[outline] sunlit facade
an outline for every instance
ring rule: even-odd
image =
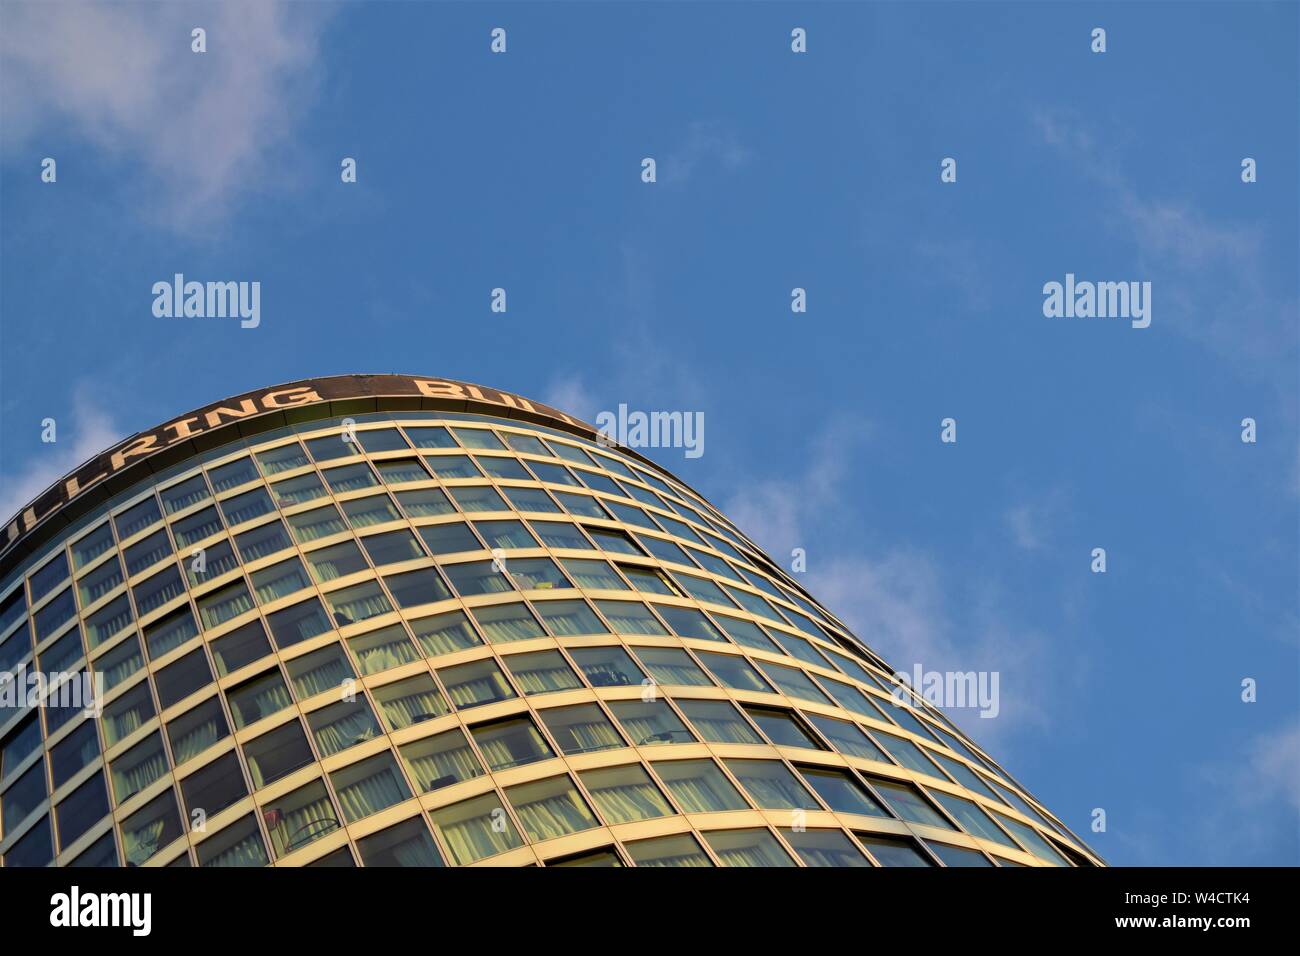
[[[101,688],[102,717],[58,698],[0,706],[0,855],[4,866],[905,865],[1101,865],[1098,858],[932,706],[895,704],[890,668],[708,502],[637,452],[602,446],[591,427],[519,397],[438,379],[354,375],[301,383],[203,409],[102,455],[103,475],[70,476],[11,524],[0,560],[0,670],[16,675],[89,673]]]

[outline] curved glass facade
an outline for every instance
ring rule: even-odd
[[[932,706],[895,704],[891,670],[702,498],[645,460],[559,430],[506,417],[422,411],[391,411],[306,422],[220,444],[128,488],[52,540],[0,585],[0,666],[12,691],[31,673],[70,675],[29,702],[11,698],[0,710],[0,857],[7,866],[510,865],[1096,865],[1101,862]],[[96,687],[94,709],[62,692],[77,683]]]

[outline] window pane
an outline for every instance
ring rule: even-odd
[[[257,479],[259,476],[250,457],[243,457],[235,461],[214,468],[209,471],[212,482],[213,488],[219,493]]]
[[[473,609],[473,614],[482,632],[490,642],[498,643],[524,640],[544,636],[544,631],[523,603],[513,602],[505,604],[480,607]]]
[[[382,733],[365,697],[359,695],[355,701],[341,701],[315,711],[307,715],[308,724],[322,756],[330,756],[371,739]]]
[[[787,867],[796,865],[771,833],[763,829],[718,831],[704,833],[706,840],[725,866],[752,867]]]
[[[419,655],[402,625],[392,625],[351,639],[347,643],[357,661],[361,674],[366,675],[378,673],[417,660]]]
[[[190,819],[195,819],[195,810],[202,810],[207,817],[211,817],[246,796],[248,792],[237,756],[233,753],[228,753],[185,777],[181,782],[181,791]]]
[[[270,863],[266,848],[253,816],[250,814],[205,840],[196,848],[199,865],[203,867],[261,867]]]
[[[888,763],[888,759],[856,725],[837,719],[816,715],[807,715],[809,720],[830,742],[835,749],[843,754]]]
[[[870,867],[870,863],[845,834],[837,830],[809,830],[801,832],[790,829],[782,829],[782,836],[790,843],[807,866],[828,867]]]
[[[237,730],[245,727],[290,705],[293,700],[278,668],[236,686],[227,695]]]
[[[441,856],[421,818],[417,817],[359,840],[358,847],[364,865],[368,867],[410,867],[423,868],[444,866]]]
[[[211,647],[219,675],[223,677],[271,653],[271,648],[260,620],[254,620],[219,638],[212,642]]]
[[[495,792],[433,811],[431,816],[436,830],[457,864],[466,865],[520,846],[523,842]]]
[[[705,665],[724,686],[732,689],[770,692],[771,689],[748,661],[739,656],[700,652],[699,656]]]
[[[170,788],[163,794],[129,817],[121,825],[124,857],[128,866],[139,866],[184,834],[174,793]]]
[[[514,692],[493,660],[486,659],[469,663],[439,669],[438,674],[455,708],[462,709],[514,697]]]
[[[654,764],[654,768],[685,813],[721,812],[748,809],[748,805],[735,787],[711,760],[686,760],[682,761],[662,761]]]
[[[760,807],[775,810],[800,809],[821,809],[806,789],[782,763],[775,761],[743,760],[728,760],[725,764]]]
[[[569,652],[590,683],[594,686],[634,686],[640,684],[645,677],[622,647],[614,646],[574,648]]]
[[[401,754],[409,772],[422,792],[429,792],[482,775],[483,769],[461,730],[456,729],[401,747]]]
[[[611,709],[635,746],[642,746],[693,742],[694,738],[664,701],[645,702],[635,701],[617,701],[610,704]]]
[[[398,769],[391,752],[386,751],[329,774],[345,820],[351,823],[408,799],[411,794]]]
[[[843,771],[824,769],[801,768],[801,772],[808,783],[833,811],[869,815],[886,818],[890,815],[865,790],[851,775]]]
[[[637,841],[626,844],[626,848],[638,867],[712,867],[713,863],[700,847],[693,837],[685,834]]]
[[[430,676],[425,673],[404,680],[384,685],[374,690],[376,700],[387,722],[394,731],[449,713],[449,709]]]
[[[663,635],[667,633],[664,627],[656,620],[647,607],[639,602],[625,601],[606,601],[596,601],[598,608],[616,632],[641,635]]]
[[[531,841],[538,842],[591,828],[599,825],[593,814],[566,774],[560,776],[507,788],[506,794],[515,810],[525,832]]]
[[[219,502],[222,511],[228,525],[234,526],[269,513],[275,509],[268,493],[262,487]]]
[[[932,841],[925,841],[928,847],[947,867],[990,867],[994,865],[986,856],[976,850]]]
[[[639,764],[585,771],[581,775],[582,781],[608,824],[619,824],[669,815],[673,812],[662,794]]]
[[[404,430],[407,436],[417,448],[450,448],[457,447],[457,443],[445,427],[439,426],[424,427],[406,426]]]
[[[267,476],[304,466],[310,463],[305,453],[297,442],[277,448],[256,453],[256,457]]]
[[[821,749],[795,719],[787,712],[750,707],[744,710],[763,732],[770,742],[778,746],[797,747],[816,749]]]
[[[858,834],[859,839],[882,866],[889,867],[926,867],[934,865],[920,851],[913,841],[907,840]]]
[[[570,707],[551,708],[540,711],[541,718],[565,754],[581,753],[618,748],[624,745],[616,730],[596,704],[583,704]]]
[[[586,603],[580,600],[566,601],[548,601],[537,601],[534,606],[553,633],[560,636],[590,635],[609,633],[599,619]]]
[[[469,457],[461,455],[439,455],[426,457],[426,462],[432,471],[441,479],[477,478],[481,476]]]
[[[505,658],[506,666],[525,695],[546,693],[583,687],[580,681],[557,651],[540,651],[526,654],[512,654]]]
[[[169,771],[162,743],[161,735],[156,732],[114,760],[111,766],[111,773],[115,799],[118,804],[125,802],[131,796],[147,787]],[[11,825],[6,807],[6,830]],[[42,771],[41,790],[44,797],[44,784]]]
[[[655,681],[661,684],[695,686],[712,686],[712,682],[684,650],[673,648],[661,648],[639,647],[636,652],[641,661],[649,670]]]
[[[271,838],[272,848],[277,859],[297,850],[339,829],[341,824],[323,783],[317,780],[263,806],[262,815]]]
[[[167,734],[177,766],[197,756],[208,748],[229,735],[229,727],[218,698],[214,697],[191,709],[167,724]]]
[[[606,562],[598,560],[582,559],[564,559],[561,563],[579,586],[591,590],[628,590],[628,586],[613,570]]]
[[[871,783],[899,816],[910,822],[949,829],[954,829],[921,795],[916,789],[906,784],[871,777]]]
[[[443,565],[443,569],[456,591],[463,596],[470,596],[508,591],[513,589],[509,580],[502,570],[497,569],[502,566],[494,561],[475,561],[456,564]]]
[[[529,718],[518,718],[472,728],[471,733],[490,769],[497,771],[549,758],[555,756]]]
[[[433,657],[475,646],[481,643],[464,612],[459,610],[412,620],[410,624],[417,641],[426,656]]]
[[[456,511],[444,492],[439,489],[429,488],[396,493],[398,502],[410,517],[432,517],[452,513]]]
[[[250,742],[243,747],[254,786],[259,789],[312,762],[314,758],[300,723],[296,720],[292,720]]]
[[[989,840],[1010,848],[1017,848],[1013,840],[990,819],[988,815],[973,802],[960,797],[939,791],[932,790],[928,792],[962,825],[965,830],[977,837]]]
[[[705,740],[720,743],[762,744],[763,740],[748,723],[743,720],[733,705],[725,701],[681,700],[679,704],[683,711]]]
[[[272,636],[278,648],[283,649],[316,636],[330,629],[330,623],[318,599],[313,598],[269,615],[268,620]]]
[[[355,675],[339,644],[332,643],[326,647],[292,659],[286,665],[291,680],[299,698],[304,699],[328,691],[341,692],[345,683],[353,680]]]
[[[354,528],[360,529],[388,522],[399,520],[401,516],[387,495],[381,494],[343,502],[341,507]]]
[[[423,526],[417,530],[432,554],[439,555],[483,550],[483,547],[464,522],[452,522],[443,524]]]

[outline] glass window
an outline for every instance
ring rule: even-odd
[[[872,784],[896,814],[909,822],[948,829],[955,828],[935,810],[916,788],[904,783],[884,780],[877,778],[869,778]]]
[[[399,623],[349,639],[347,643],[357,661],[361,674],[366,675],[378,673],[416,660],[419,656],[404,628]]]
[[[545,545],[554,549],[592,550],[593,546],[586,539],[576,525],[566,521],[548,521],[534,520],[530,524]],[[593,564],[603,564],[603,562],[589,562]]]
[[[810,642],[803,638],[773,629],[772,635],[786,653],[790,656],[815,666],[826,667],[828,662],[821,656]]]
[[[325,598],[330,610],[332,618],[336,627],[343,627],[381,615],[391,611],[392,607],[376,581],[368,581],[359,584],[326,593]]]
[[[314,637],[330,629],[330,623],[318,599],[312,598],[305,601],[269,615],[268,620],[273,640],[278,648],[282,650],[297,643]]]
[[[172,553],[172,547],[165,531],[160,530],[125,550],[126,571],[129,576],[134,576],[147,569]]]
[[[118,540],[123,542],[162,519],[162,515],[156,500],[151,496],[116,516],[113,520],[116,528]]]
[[[0,643],[0,673],[12,673],[16,671],[19,664],[32,650],[30,631],[28,624],[24,621],[21,626]],[[88,632],[92,639],[91,647],[102,641],[107,635],[91,633],[88,626]],[[127,607],[125,621],[118,622],[109,634],[114,633],[122,626],[130,622],[130,611]],[[125,596],[114,605],[119,603],[126,604]]]
[[[798,831],[791,829],[784,829],[780,832],[807,866],[826,867],[870,867],[870,863],[843,832],[836,830],[812,830]]]
[[[527,463],[540,481],[555,484],[577,487],[581,487],[577,479],[563,466],[556,464],[540,462],[531,460]]]
[[[406,435],[417,448],[425,449],[452,448],[458,447],[456,442],[445,427],[441,426],[418,427],[412,426],[405,426]]]
[[[490,642],[499,643],[526,640],[537,637],[545,636],[543,629],[522,602],[512,602],[510,603],[473,608],[472,612],[480,630]]]
[[[732,608],[733,604],[713,582],[687,574],[675,573],[675,578],[688,594],[701,602],[716,604]]]
[[[183,548],[197,543],[222,531],[222,524],[215,507],[208,507],[196,513],[179,519],[172,524],[172,531],[178,547]]]
[[[748,829],[707,832],[703,835],[724,866],[751,867],[789,867],[795,865],[773,835],[767,829]]]
[[[0,745],[0,777],[7,777],[33,752],[41,746],[42,734],[40,724],[36,714],[32,712]]]
[[[685,813],[721,812],[748,809],[748,804],[733,785],[711,760],[660,761],[654,764],[655,770]]]
[[[277,503],[282,508],[304,503],[326,495],[325,489],[315,472],[310,472],[272,484],[271,488]]]
[[[926,760],[920,749],[910,741],[892,734],[880,731],[875,731],[876,738],[882,747],[902,765],[920,773],[936,777],[941,776],[932,764]]]
[[[323,470],[324,476],[332,491],[338,494],[378,485],[378,481],[368,466],[364,461]]]
[[[499,493],[490,486],[451,487],[450,492],[460,509],[466,513],[477,512],[510,511],[509,507]]]
[[[564,559],[560,562],[580,587],[591,590],[628,590],[628,586],[613,570],[608,563],[600,560],[584,559]]]
[[[575,516],[599,518],[604,519],[609,517],[607,513],[594,497],[587,494],[555,491],[554,495],[568,513]]]
[[[1063,856],[1054,850],[1050,844],[1031,827],[1002,814],[997,814],[998,821],[1005,827],[1011,830],[1012,834],[1035,856],[1053,865],[1060,866],[1070,866]]]
[[[926,845],[947,867],[990,867],[994,865],[986,856],[976,850],[933,841],[926,841]]]
[[[262,809],[262,815],[271,839],[272,847],[277,858],[287,855],[338,829],[341,824],[324,785],[319,779],[265,805]]]
[[[888,759],[856,725],[844,721],[818,715],[807,715],[809,720],[831,743],[836,750],[843,754],[888,763]]]
[[[630,525],[658,531],[659,529],[645,512],[638,507],[617,502],[608,502],[607,506],[614,514],[615,519]]]
[[[608,824],[620,824],[670,815],[673,811],[659,790],[639,764],[585,771],[581,775],[581,780]]]
[[[295,442],[284,446],[256,453],[256,457],[266,475],[272,475],[308,465],[309,461],[301,446]]]
[[[167,791],[127,818],[121,826],[124,857],[128,866],[140,866],[184,834],[174,792],[169,788]]]
[[[237,756],[232,752],[224,755],[193,772],[181,780],[181,791],[190,819],[195,819],[195,810],[201,810],[206,817],[211,817],[246,796],[248,792]]]
[[[977,837],[995,842],[1003,846],[1015,849],[1016,845],[1006,833],[993,822],[987,814],[972,801],[950,794],[934,790],[928,793],[940,803],[945,810],[956,819],[966,831]]]
[[[221,830],[201,843],[196,850],[199,867],[261,867],[269,864],[269,856],[254,818],[251,814]]]
[[[211,642],[211,647],[219,676],[223,677],[271,653],[271,649],[261,622],[256,619]]]
[[[523,842],[497,794],[492,792],[487,794],[434,811],[431,816],[436,831],[457,865],[466,865],[523,845]]]
[[[354,680],[355,675],[340,646],[334,642],[325,647],[313,652],[293,658],[285,665],[300,700],[329,691],[340,693],[344,688],[344,684]]]
[[[889,815],[848,772],[828,769],[800,768],[804,778],[831,809],[838,812],[860,814],[887,818]]]
[[[666,621],[675,633],[684,638],[691,638],[722,642],[727,641],[718,629],[699,611],[692,608],[656,604],[655,608]]]
[[[204,650],[200,647],[159,671],[154,675],[160,706],[165,709],[175,704],[213,681],[213,676]]]
[[[562,513],[560,507],[554,503],[544,490],[537,488],[527,488],[509,487],[503,489],[515,510],[522,513]],[[589,547],[584,540],[581,544],[571,545],[551,545],[554,546],[581,547]]]
[[[435,568],[424,568],[408,572],[386,576],[384,580],[399,607],[405,608],[414,607],[447,599],[453,595],[450,590],[444,583]]]
[[[700,652],[699,657],[705,665],[724,686],[732,689],[770,692],[771,689],[750,663],[744,658],[737,655],[721,654],[709,652]]]
[[[111,771],[115,801],[120,804],[161,778],[169,769],[160,734],[155,732],[127,751],[112,762]],[[42,767],[41,796],[44,796],[43,768]],[[9,829],[9,818],[6,810],[5,826]]]
[[[213,629],[253,608],[254,603],[243,580],[239,580],[229,585],[207,594],[197,600],[197,605],[204,628]]]
[[[475,646],[481,643],[464,612],[458,610],[416,619],[410,622],[411,629],[425,656],[434,657]]]
[[[79,629],[75,627],[39,654],[39,668],[47,674],[68,671],[84,656],[81,637]]]
[[[759,662],[762,672],[787,696],[823,703],[828,703],[826,696],[820,692],[810,678],[803,671],[781,665]]]
[[[247,743],[243,748],[248,764],[254,787],[260,789],[298,769],[313,762],[314,758],[305,734],[299,721],[294,719]]]
[[[86,626],[87,644],[92,650],[114,637],[133,620],[128,597],[124,594],[87,619]],[[23,653],[31,646],[25,626],[20,632],[9,639],[4,649],[12,648]],[[5,669],[9,669],[23,655],[19,654],[5,661]]]
[[[306,553],[305,557],[313,576],[317,582],[323,584],[367,569],[368,565],[356,544],[350,541],[344,541],[337,544]]]
[[[780,810],[803,809],[815,810],[821,808],[800,781],[780,762],[772,760],[728,760],[725,764],[758,805],[765,809]]]
[[[463,596],[470,596],[508,591],[513,589],[509,580],[502,569],[505,564],[495,561],[474,561],[462,563],[443,565],[443,569],[456,591]]]
[[[361,529],[398,520],[402,517],[387,495],[379,494],[343,502],[341,507],[354,528]]]
[[[349,434],[345,432],[306,440],[306,445],[314,461],[318,463],[327,462],[359,454],[361,450],[357,445],[350,440]]]
[[[613,495],[622,496],[626,494],[618,484],[607,476],[590,472],[586,470],[579,469],[582,481],[591,489]],[[573,484],[572,480],[567,480],[562,483]],[[568,475],[567,470],[564,475]]]
[[[712,867],[713,863],[700,847],[692,836],[685,834],[635,841],[624,845],[638,867]]]
[[[616,632],[641,635],[663,635],[668,633],[645,605],[639,602],[602,600],[595,603]]]
[[[306,716],[318,749],[323,756],[330,756],[369,740],[382,733],[364,695],[352,700],[343,700],[314,711]]]
[[[295,538],[301,544],[305,544],[334,534],[346,530],[346,526],[336,507],[330,505],[290,516],[287,520]],[[252,558],[244,548],[241,535],[241,550],[245,550],[246,561]]]
[[[504,657],[506,666],[525,695],[540,694],[583,687],[581,683],[558,651],[548,650],[522,654],[514,654]]]
[[[707,741],[719,743],[762,744],[762,739],[740,715],[732,704],[726,701],[692,700],[680,700],[678,704],[700,734]]]
[[[822,682],[834,700],[846,709],[865,717],[877,720],[884,720],[883,716],[859,690],[845,683],[827,678],[822,678]]]
[[[534,606],[553,633],[560,636],[604,634],[609,632],[586,603],[580,600],[564,601],[548,601],[536,601]]]
[[[292,698],[279,670],[273,669],[266,673],[237,685],[228,692],[228,699],[237,730],[245,727],[290,705]]]
[[[356,432],[356,438],[366,452],[372,453],[406,450],[408,446],[398,429],[391,427],[362,430]]]
[[[692,566],[690,559],[682,549],[672,542],[647,535],[641,535],[639,539],[642,545],[653,555],[663,561],[682,564],[688,567]]]
[[[501,456],[478,456],[475,460],[480,468],[488,475],[494,478],[512,480],[531,480],[531,476],[516,458]]]
[[[420,817],[415,817],[358,841],[358,848],[364,865],[368,867],[412,867],[416,868],[439,867],[444,865],[435,843]]]
[[[528,838],[534,843],[585,830],[600,825],[567,774],[508,788],[506,794],[512,805]]]
[[[533,436],[509,432],[501,432],[502,436],[511,450],[522,453],[538,455],[549,456],[549,451],[540,440]]]
[[[667,704],[663,700],[647,702],[624,700],[609,703],[610,708],[635,746],[643,746],[694,742],[694,737]]]
[[[230,542],[223,540],[207,547],[200,552],[196,551],[187,556],[189,560],[182,561],[187,581],[193,589],[207,581],[215,579],[239,566],[239,562],[235,555]]]
[[[504,446],[494,433],[485,429],[457,427],[452,429],[462,445],[468,448],[492,450],[504,450]]]
[[[386,751],[343,768],[329,775],[346,821],[351,823],[408,799],[411,795],[390,751]]]
[[[466,523],[457,521],[443,524],[422,526],[417,530],[432,554],[437,555],[483,550],[483,546],[473,534]]]
[[[424,553],[420,548],[413,534],[406,530],[402,530],[363,537],[361,541],[371,559],[376,566],[401,562],[424,557]]]
[[[453,705],[458,709],[462,709],[506,699],[516,696],[498,667],[491,658],[439,669],[438,674]]]
[[[422,792],[430,792],[482,775],[484,770],[461,730],[457,728],[404,746],[399,750],[410,774]]]
[[[387,484],[398,484],[412,482],[426,481],[430,479],[430,475],[423,467],[417,458],[389,460],[376,462],[376,466],[383,481]]]
[[[594,686],[634,686],[640,684],[644,678],[643,674],[623,648],[618,646],[600,646],[594,647],[574,648],[570,650],[571,655],[590,683]]]
[[[139,615],[143,616],[161,607],[173,599],[185,593],[185,586],[175,565],[171,565],[132,589]]]
[[[643,593],[648,593],[679,596],[678,590],[670,584],[666,575],[656,568],[631,565],[619,565],[620,569],[635,589]]]
[[[189,606],[184,605],[153,624],[145,628],[144,637],[150,658],[156,660],[173,649],[182,645],[199,633]]]
[[[460,455],[439,455],[426,457],[426,462],[435,475],[442,479],[478,478],[482,476],[468,456]]]
[[[419,674],[412,677],[376,688],[373,692],[384,718],[394,731],[447,714],[449,709],[429,674]]]
[[[474,522],[474,528],[491,549],[504,548],[537,548],[537,543],[529,533],[523,522],[511,519],[503,522]],[[464,502],[459,503],[464,507]]]
[[[103,723],[105,746],[110,748],[134,732],[155,716],[155,710],[147,678],[106,706],[103,715]]]
[[[83,852],[74,860],[67,865],[71,867],[94,868],[115,868],[120,865],[117,855],[116,846],[112,832],[108,832],[94,842],[90,848]]]
[[[576,706],[543,709],[538,713],[565,755],[618,748],[624,745],[617,731],[596,704],[581,704]]]
[[[873,836],[858,834],[859,839],[880,865],[887,867],[926,867],[934,865],[920,850],[914,841],[908,839]]]
[[[78,580],[78,591],[83,609],[118,587],[124,580],[119,559],[114,555],[95,569]]]
[[[260,603],[267,604],[309,587],[310,582],[298,557],[294,557],[253,573],[252,582]]]
[[[614,850],[610,848],[591,852],[556,860],[548,860],[545,864],[549,867],[620,867],[624,865]]]
[[[712,682],[684,650],[676,648],[663,648],[637,647],[636,653],[657,683],[672,685],[699,686],[712,686]]]
[[[15,781],[0,797],[0,821],[6,833],[12,832],[27,816],[35,811],[47,798],[44,762],[39,761]]]
[[[550,758],[554,755],[540,733],[529,718],[523,717],[478,726],[471,729],[471,733],[490,770],[498,771]]]
[[[593,463],[591,458],[586,455],[583,450],[556,440],[552,438],[550,442],[550,446],[555,456],[576,463],[589,466]]]
[[[636,555],[640,556],[642,552],[632,541],[626,532],[615,529],[588,527],[588,531],[593,540],[601,550],[613,553]]]
[[[241,457],[235,461],[210,469],[209,473],[211,477],[213,487],[217,493],[225,491],[255,480],[259,477],[250,457]]]
[[[166,725],[167,734],[177,767],[197,756],[208,748],[229,735],[229,726],[218,698],[213,697],[187,711]]]
[[[51,773],[54,789],[59,788],[99,756],[100,750],[94,721],[86,720],[50,750]]]
[[[569,588],[570,584],[553,561],[549,558],[515,558],[503,563],[518,588],[522,590],[543,590]]]
[[[276,508],[265,489],[260,487],[233,497],[222,500],[219,504],[228,525],[234,526],[272,512]]]
[[[426,488],[417,490],[397,492],[397,500],[410,518],[431,517],[454,513],[455,509],[443,491],[435,488]]]
[[[822,749],[811,737],[796,718],[788,712],[746,706],[745,711],[760,728],[771,743],[780,746]]]
[[[76,606],[72,588],[69,587],[49,601],[33,615],[33,622],[37,643],[53,635],[66,623],[75,616]]]
[[[109,524],[105,522],[92,532],[86,535],[71,545],[72,560],[75,569],[80,570],[114,546],[112,530]],[[0,632],[5,628],[12,621],[0,621]]]

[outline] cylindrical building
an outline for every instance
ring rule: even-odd
[[[317,379],[263,389],[200,409],[123,442],[53,485],[5,528],[0,563],[0,695],[0,855],[5,866],[841,865],[1099,865],[1101,861],[933,706],[916,699],[907,707],[891,668],[705,500],[636,451],[608,446],[588,424],[510,393],[439,379],[378,374]]]

